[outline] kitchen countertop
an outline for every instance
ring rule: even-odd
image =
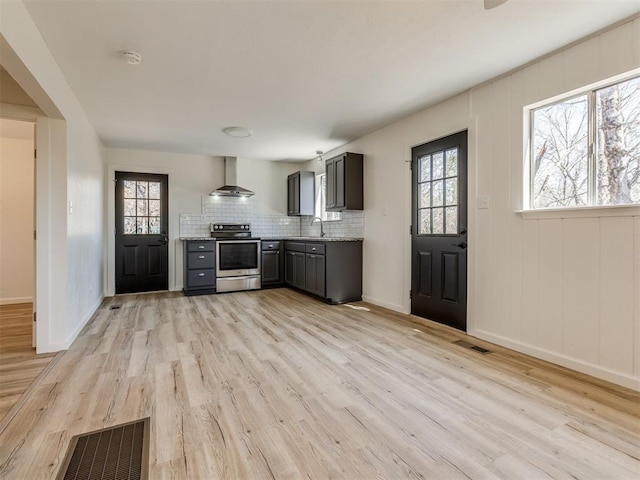
[[[217,238],[213,238],[204,236],[194,236],[192,237],[179,237],[179,240],[184,241],[215,241],[216,239]]]
[[[295,237],[278,236],[274,237],[258,237],[259,239],[267,241],[274,241],[278,240],[283,241],[307,241],[330,242],[352,242],[363,241],[363,238],[357,237]],[[182,241],[214,241],[217,239],[204,236],[200,236],[198,237],[178,237]]]
[[[273,241],[277,240],[288,241],[307,241],[330,242],[350,242],[363,241],[363,238],[357,237],[303,237],[301,236],[295,237],[277,236],[275,237],[259,237],[263,240],[268,241],[272,240]]]

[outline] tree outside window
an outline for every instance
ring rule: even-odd
[[[556,208],[595,205],[619,205],[640,203],[640,76],[607,87],[591,91],[532,111],[531,204],[533,208]]]

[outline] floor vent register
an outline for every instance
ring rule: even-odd
[[[463,340],[459,340],[452,343],[461,346],[465,348],[468,348],[478,352],[482,354],[486,354],[491,353],[491,351],[482,347],[473,344]]]
[[[149,418],[140,420],[84,434],[74,436],[71,440],[68,453],[56,480],[148,480],[149,428]]]

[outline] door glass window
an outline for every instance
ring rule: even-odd
[[[124,235],[133,235],[160,234],[161,229],[160,216],[161,214],[160,209],[161,195],[160,182],[156,182],[129,180],[123,180],[124,204]]]
[[[418,235],[458,234],[458,148],[456,147],[420,157],[418,161],[418,190],[419,194],[418,203]]]

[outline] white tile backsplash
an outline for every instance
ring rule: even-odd
[[[202,214],[185,213],[179,214],[180,230],[180,237],[187,237],[210,236],[210,223],[250,223],[252,227],[252,235],[260,237],[267,237],[320,236],[320,224],[309,225],[314,217],[308,216],[297,217],[282,215],[266,215],[255,212],[256,197],[220,197],[202,196]],[[364,225],[364,212],[358,211],[344,212],[342,221],[324,222],[324,232],[331,237],[363,237]]]
[[[327,237],[364,237],[364,211],[344,211],[342,214],[342,220],[338,221],[324,222],[323,229]],[[311,223],[314,217],[310,216],[302,216],[300,219],[300,231],[301,236],[320,236],[320,223],[316,221],[312,226]]]

